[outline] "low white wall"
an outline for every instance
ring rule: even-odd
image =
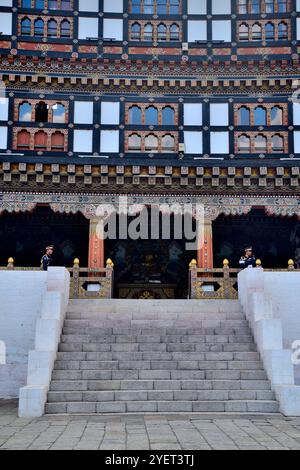
[[[27,374],[28,354],[30,350],[34,348],[36,322],[41,310],[42,300],[47,288],[47,273],[42,272],[0,271],[0,339],[5,345],[6,352],[5,357],[5,364],[0,365],[0,398],[8,399],[18,397],[20,388],[26,384]]]
[[[239,273],[239,298],[251,326],[268,375],[280,403],[282,413],[288,416],[300,416],[300,365],[295,365],[294,362],[292,346],[294,341],[300,340],[300,272],[265,272],[260,268],[253,269],[249,268]]]
[[[2,353],[0,359],[0,398],[15,398],[19,396],[19,415],[23,417],[32,417],[41,416],[44,412],[45,403],[64,319],[69,299],[70,276],[66,268],[49,268],[48,272],[36,271],[0,271],[0,344]],[[5,359],[3,362],[3,352],[5,348]]]

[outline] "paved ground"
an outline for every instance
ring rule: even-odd
[[[236,416],[224,417],[220,416],[186,415],[106,416],[47,416],[39,419],[31,420],[17,418],[17,404],[13,402],[0,402],[0,450],[11,449],[29,449],[33,450],[60,449],[141,450],[177,450],[244,449],[248,450],[261,449],[300,449],[300,418],[288,419],[279,416]]]

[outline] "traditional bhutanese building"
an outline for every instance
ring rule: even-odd
[[[266,268],[286,268],[290,258],[300,265],[300,191],[299,187],[300,135],[300,0],[0,0],[0,266],[6,265],[8,257],[12,256],[17,266],[38,266],[46,244],[55,244],[55,264],[71,266],[77,256],[82,266],[100,269],[110,257],[115,263],[117,295],[132,296],[132,286],[153,282],[168,287],[158,295],[185,296],[189,261],[196,257],[200,268],[221,267],[224,257],[235,268],[246,244],[253,244],[255,252]],[[140,204],[189,203],[194,201],[203,204],[205,212],[205,243],[196,253],[185,251],[183,243],[177,240],[99,240],[96,234],[98,204],[116,204],[121,194]]]

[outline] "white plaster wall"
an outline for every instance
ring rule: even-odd
[[[34,348],[35,336],[36,322],[41,310],[42,300],[47,288],[47,273],[30,271],[26,272],[18,271],[0,271],[0,341],[4,341],[6,348],[6,364],[0,364],[0,398],[14,398],[18,397],[20,388],[26,384],[27,376],[28,352]]]

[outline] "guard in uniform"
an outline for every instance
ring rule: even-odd
[[[50,246],[46,247],[46,253],[43,257],[41,261],[41,268],[43,271],[47,271],[49,267],[52,263],[52,256],[54,251],[54,247],[53,246]]]
[[[256,259],[254,255],[253,256],[253,251],[252,247],[249,246],[245,248],[245,256],[242,256],[239,262],[240,267],[243,269],[250,267],[256,267]]]

